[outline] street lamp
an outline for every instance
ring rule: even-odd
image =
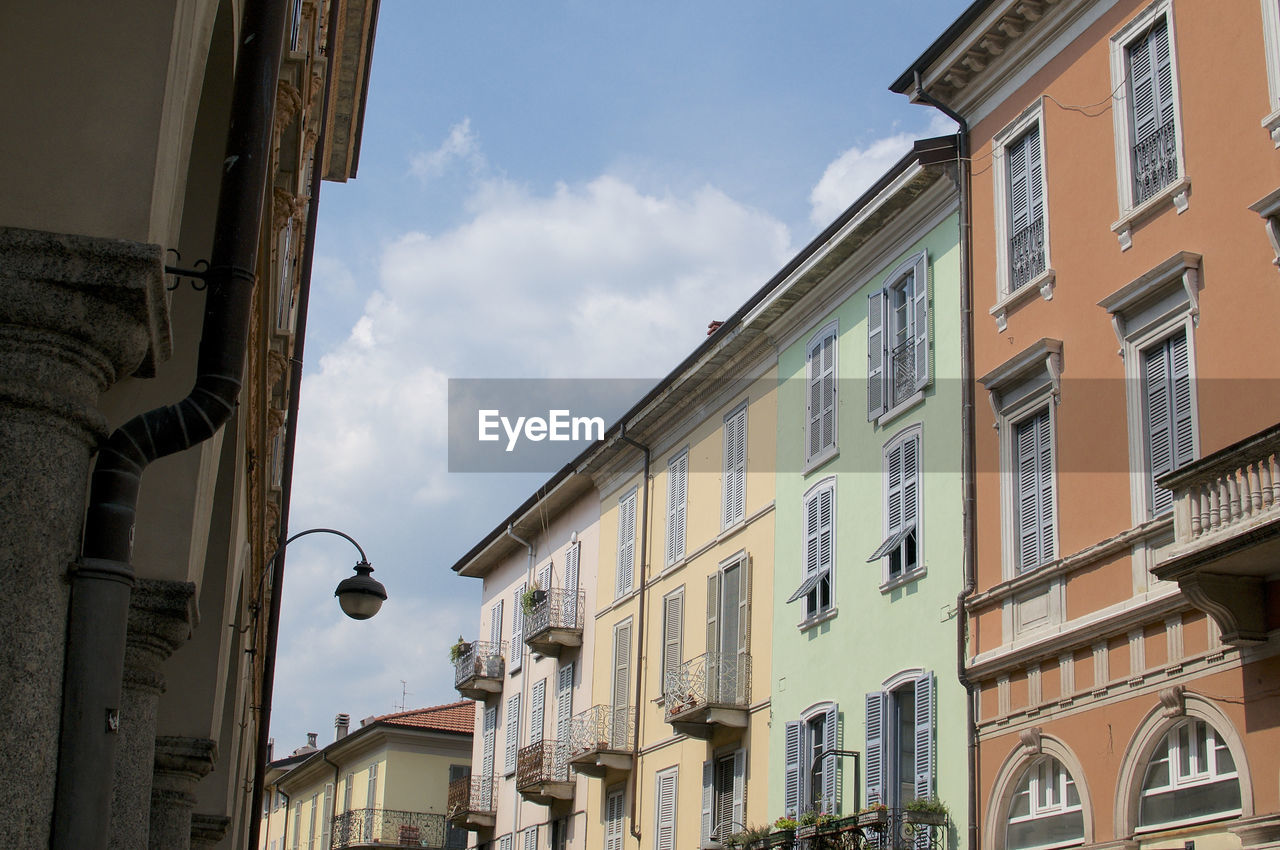
[[[353,619],[360,620],[369,619],[379,611],[387,596],[384,585],[369,575],[373,570],[362,547],[350,536],[338,530],[326,528],[314,528],[295,534],[282,543],[264,567],[264,573],[289,544],[301,537],[316,533],[328,533],[342,537],[352,543],[360,554],[360,560],[353,568],[356,575],[346,578],[338,584],[334,594],[345,614]]]

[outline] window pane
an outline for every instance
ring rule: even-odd
[[[1060,847],[1083,843],[1083,812],[1075,811],[1062,814],[1009,824],[1006,836],[1006,843],[1009,850],[1024,850],[1041,847]]]

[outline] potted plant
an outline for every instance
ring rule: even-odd
[[[463,655],[471,648],[471,644],[465,641],[461,634],[455,643],[449,648],[449,657],[451,662],[456,664]]]
[[[860,826],[880,826],[887,822],[889,813],[886,805],[882,804],[874,804],[861,809],[857,814],[857,824]]]
[[[525,615],[530,615],[536,606],[542,602],[546,597],[546,592],[540,588],[535,581],[531,586],[526,589],[522,595],[521,600],[521,606]]]
[[[763,847],[771,828],[768,824],[751,827],[747,827],[740,831],[734,833],[726,839],[725,845],[729,847],[752,848]]]
[[[777,832],[788,835],[787,843],[789,847],[790,839],[794,839],[795,833],[799,825],[797,820],[784,815],[780,817],[774,822],[773,827]]]
[[[912,824],[939,826],[944,825],[949,817],[949,811],[945,803],[935,797],[927,797],[913,800],[906,803],[904,807],[905,811],[904,817],[907,823]]]
[[[797,820],[796,838],[810,838],[819,834],[821,828],[835,821],[834,815],[814,810],[810,810],[800,814]]]

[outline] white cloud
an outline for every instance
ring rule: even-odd
[[[410,173],[424,182],[442,176],[453,163],[460,161],[468,165],[473,173],[481,172],[486,166],[486,161],[480,149],[477,138],[471,129],[469,116],[459,123],[452,126],[448,135],[437,149],[412,156],[410,160]]]
[[[823,227],[840,214],[895,163],[910,150],[913,142],[918,138],[954,132],[956,124],[937,112],[930,120],[927,131],[920,133],[899,133],[878,139],[862,147],[854,146],[845,151],[834,161],[828,165],[821,178],[810,194],[811,222]]]

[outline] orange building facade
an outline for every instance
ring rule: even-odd
[[[1280,468],[1280,360],[1274,353],[1280,309],[1280,238],[1280,5],[1274,0],[979,0],[891,88],[961,117],[969,134],[968,259],[972,298],[974,499],[966,674],[974,696],[977,848],[1240,848],[1280,847]]]

